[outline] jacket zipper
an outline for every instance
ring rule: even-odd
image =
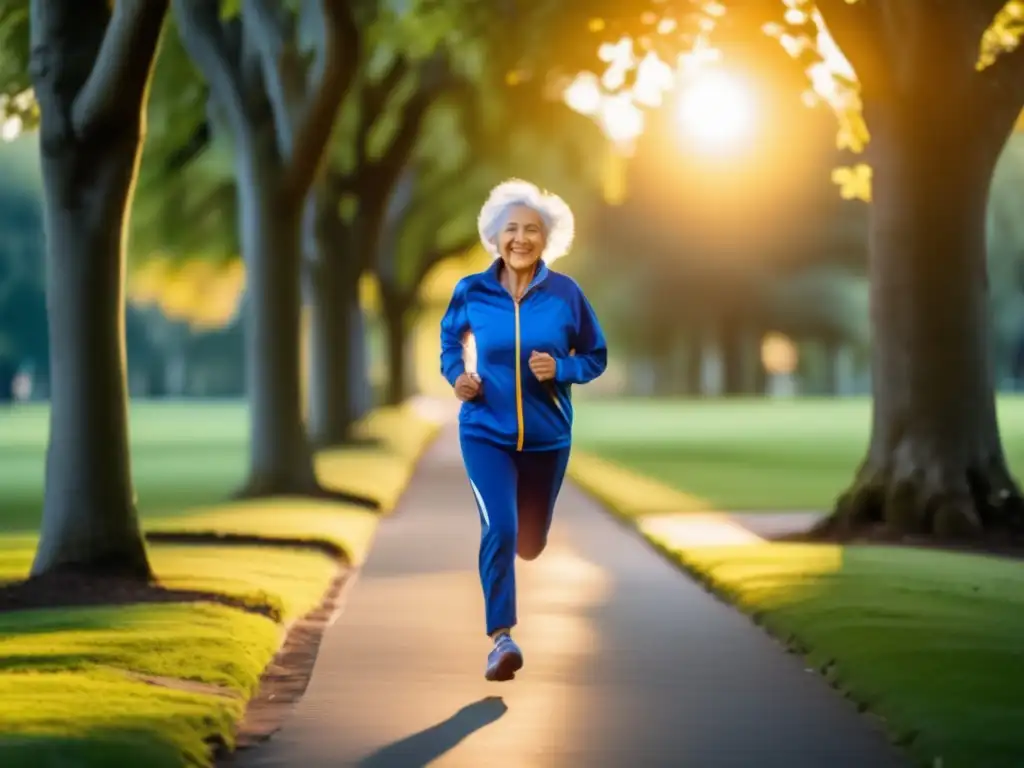
[[[523,398],[521,351],[521,336],[520,305],[535,286],[531,283],[518,299],[512,296],[514,305],[515,338],[516,410],[518,433],[516,449],[518,453],[523,451],[525,436],[525,428]]]
[[[525,434],[523,401],[521,361],[521,338],[520,315],[520,304],[525,294],[518,299],[514,299],[515,335],[515,368],[516,380],[515,387],[518,434],[516,450],[518,452],[523,450]]]

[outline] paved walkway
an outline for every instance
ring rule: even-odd
[[[631,766],[678,768],[892,768],[904,764],[867,720],[745,618],[688,580],[576,489],[567,486],[559,503],[548,551],[536,562],[518,564],[521,625],[515,635],[525,650],[526,666],[515,681],[496,685],[483,680],[483,667],[489,644],[482,627],[482,598],[476,575],[478,519],[461,466],[454,431],[450,428],[428,452],[395,515],[383,523],[373,550],[338,622],[326,634],[309,688],[284,729],[243,763],[254,768],[302,768],[449,766],[472,768],[620,768]]]

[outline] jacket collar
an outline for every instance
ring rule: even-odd
[[[547,278],[550,273],[550,269],[543,260],[541,260],[536,271],[534,276],[526,290],[528,292],[541,285]],[[500,258],[495,258],[493,263],[485,272],[490,281],[504,292],[505,290],[500,281],[500,273],[503,263]]]

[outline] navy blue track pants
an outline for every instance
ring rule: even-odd
[[[501,629],[510,629],[517,624],[515,573],[515,555],[530,560],[535,559],[545,547],[556,500],[562,485],[571,448],[552,451],[520,452],[475,439],[460,437],[463,460],[476,501],[481,525],[481,540],[479,554],[479,570],[485,602],[487,635]]]

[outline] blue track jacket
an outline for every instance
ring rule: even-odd
[[[477,353],[477,372],[482,380],[482,394],[473,401],[462,403],[459,428],[464,436],[481,439],[516,451],[544,451],[561,449],[570,445],[573,416],[571,384],[584,384],[603,374],[607,364],[607,344],[594,312],[578,284],[571,278],[540,264],[534,278],[518,304],[499,281],[499,258],[488,270],[462,278],[457,285],[441,325],[441,372],[452,386],[465,369],[462,344],[468,332],[474,334]],[[554,381],[538,382],[527,364],[533,350],[550,354],[557,362]]]

